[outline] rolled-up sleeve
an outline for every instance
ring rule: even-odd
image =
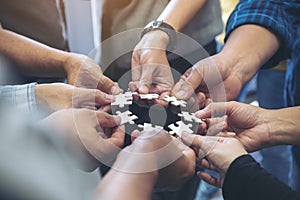
[[[297,1],[286,1],[272,0],[268,1],[254,0],[241,0],[232,13],[227,23],[226,29],[226,33],[225,42],[233,30],[240,26],[248,24],[253,24],[261,26],[269,30],[276,35],[280,42],[280,47],[278,51],[274,55],[263,67],[272,67],[278,64],[281,60],[285,59],[290,56],[293,43],[293,37],[294,33],[293,26],[293,21],[292,16],[288,15],[288,11],[298,5]]]
[[[15,108],[28,110],[31,112],[35,112],[37,108],[36,104],[35,93],[35,87],[36,83],[29,83],[31,84],[17,85],[10,85],[0,86],[0,98],[1,103],[5,105],[14,107]]]

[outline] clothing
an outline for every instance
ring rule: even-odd
[[[285,83],[284,96],[285,106],[295,106],[300,105],[300,14],[300,2],[296,0],[283,1],[279,0],[264,1],[254,0],[241,0],[231,15],[227,24],[225,41],[232,31],[241,25],[250,24],[255,24],[267,28],[276,35],[280,42],[280,46],[278,50],[268,62],[263,67],[267,68],[269,67],[273,67],[283,60],[290,58],[287,70]],[[293,155],[296,160],[299,169],[300,166],[299,148],[294,146],[293,149]],[[297,190],[300,191],[300,186],[299,184]],[[299,179],[297,183],[300,183]]]
[[[3,104],[7,105],[8,106],[12,106],[19,109],[26,110],[32,112],[36,111],[37,107],[36,104],[35,91],[35,87],[36,83],[29,83],[31,84],[17,85],[12,85],[14,86],[8,85],[4,86],[0,86],[0,98]]]
[[[281,43],[279,50],[273,56],[263,67],[273,67],[278,64],[281,60],[285,60],[287,57],[292,58],[287,70],[287,77],[285,89],[286,90],[285,97],[285,102],[287,106],[291,106],[300,105],[300,95],[297,85],[300,85],[297,78],[300,73],[300,70],[296,70],[296,66],[300,66],[300,25],[300,2],[296,0],[283,1],[277,0],[268,1],[246,0],[241,0],[232,13],[228,21],[226,28],[226,33],[225,42],[233,30],[242,25],[249,24],[256,24],[266,28],[273,32],[279,39]]]
[[[225,200],[263,200],[287,200],[300,200],[300,195],[294,191],[289,188],[288,186],[281,182],[263,169],[250,155],[243,155],[234,160],[230,166],[225,177],[223,188],[223,196]]]

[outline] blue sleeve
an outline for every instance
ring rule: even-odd
[[[294,33],[293,26],[293,16],[288,14],[289,10],[290,10],[300,5],[295,0],[285,1],[273,0],[268,1],[256,0],[241,0],[232,13],[227,23],[226,29],[226,33],[225,42],[233,30],[240,26],[247,24],[253,24],[261,26],[266,28],[272,32],[276,35],[280,42],[280,48],[273,56],[263,67],[273,67],[277,65],[280,61],[290,57],[291,51],[293,44],[293,37]]]
[[[29,83],[31,84],[17,85],[12,85],[0,86],[0,100],[2,104],[9,106],[15,107],[15,108],[28,110],[31,112],[35,112],[36,110],[35,88],[36,83]]]

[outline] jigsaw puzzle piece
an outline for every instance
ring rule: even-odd
[[[178,116],[183,117],[185,121],[200,123],[204,123],[203,122],[199,117],[198,119],[195,115],[195,113],[191,113],[184,111],[180,112],[182,113],[178,113]]]
[[[183,132],[188,132],[186,133],[192,134],[193,132],[192,128],[191,130],[192,125],[190,124],[186,124],[181,121],[178,121],[176,122],[177,126],[174,124],[172,124],[168,126],[172,131],[168,132],[172,135],[178,135],[176,136],[181,137]]]
[[[120,115],[121,121],[121,125],[126,123],[133,124],[134,124],[134,120],[138,119],[138,117],[137,116],[132,114],[132,112],[128,111],[123,112],[117,111],[116,113],[119,117]]]
[[[154,130],[161,130],[164,128],[162,127],[157,125],[153,126],[152,124],[148,123],[144,123],[143,125],[139,124],[138,127],[143,129],[143,131],[147,131],[148,132],[149,131],[150,132]]]
[[[139,95],[141,100],[142,99],[145,100],[143,99],[151,100],[159,98],[159,94],[141,94]]]
[[[167,95],[165,95],[164,98],[164,100],[172,104],[172,105],[177,106],[185,107],[187,106],[187,102],[182,100],[178,100],[176,97],[172,96],[171,97]]]

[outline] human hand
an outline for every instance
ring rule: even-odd
[[[120,118],[101,111],[94,111],[86,109],[67,109],[55,112],[39,122],[40,125],[44,128],[49,128],[49,130],[53,130],[53,134],[64,134],[64,135],[68,142],[76,148],[76,154],[81,162],[79,164],[81,168],[87,171],[92,171],[103,163],[107,165],[113,161],[123,145],[124,137],[125,134],[121,127],[117,127],[120,123]]]
[[[205,120],[208,126],[201,125],[200,129],[208,128],[207,132],[209,136],[218,134],[222,131],[230,131],[235,133],[235,135],[226,134],[226,132],[222,132],[222,136],[233,136],[239,140],[245,147],[249,152],[255,151],[265,147],[270,146],[270,132],[268,124],[270,120],[266,110],[258,107],[247,104],[230,101],[232,102],[220,103],[213,103],[208,106],[204,109],[197,112],[196,115],[198,117]]]
[[[50,84],[39,84],[35,86],[35,94],[38,108],[42,108],[48,111],[52,112],[63,109],[72,108],[87,108],[94,109],[97,107],[102,106],[103,109],[108,110],[107,105],[110,104],[114,97],[96,89],[90,89],[80,88],[70,85],[62,83],[52,83]]]
[[[141,40],[136,46],[132,56],[132,80],[129,84],[130,91],[136,91],[142,94],[153,93],[160,94],[160,98],[157,102],[163,105],[167,105],[163,100],[164,96],[169,94],[174,84],[173,76],[167,59],[166,52],[166,47],[168,43],[169,39],[167,34],[160,30],[157,30],[146,33]]]
[[[230,65],[230,61],[225,57],[217,54],[208,58],[201,60],[192,67],[185,72],[180,79],[175,85],[172,92],[176,97],[180,99],[187,100],[195,93],[198,97],[199,103],[200,108],[207,104],[207,100],[210,101],[223,101],[234,100],[238,95],[242,87],[243,83],[241,79],[241,75],[237,73],[237,70],[233,70]]]
[[[87,56],[73,53],[70,53],[67,60],[66,59],[65,66],[64,66],[67,76],[67,81],[68,83],[77,87],[87,88],[92,89],[99,89],[99,90],[109,94],[118,94],[122,91],[117,84],[107,77],[103,75],[101,68],[95,61],[88,57]]]
[[[159,190],[173,190],[177,189],[195,173],[195,154],[193,150],[183,144],[180,140],[173,137],[163,130],[156,129],[156,130],[149,132],[143,132],[135,131],[132,133],[136,138],[131,145],[121,151],[113,167],[115,169],[131,173],[136,173],[157,172],[157,179],[155,188]]]
[[[223,184],[226,173],[229,167],[234,160],[242,155],[247,154],[247,152],[243,146],[238,140],[234,138],[230,138],[211,136],[203,136],[183,133],[182,139],[185,143],[190,144],[193,149],[195,149],[196,153],[202,154],[200,156],[199,165],[205,169],[208,169],[219,173],[219,177],[217,178],[213,176],[206,172],[201,171],[197,172],[198,176],[205,181],[210,184],[221,188]]]

